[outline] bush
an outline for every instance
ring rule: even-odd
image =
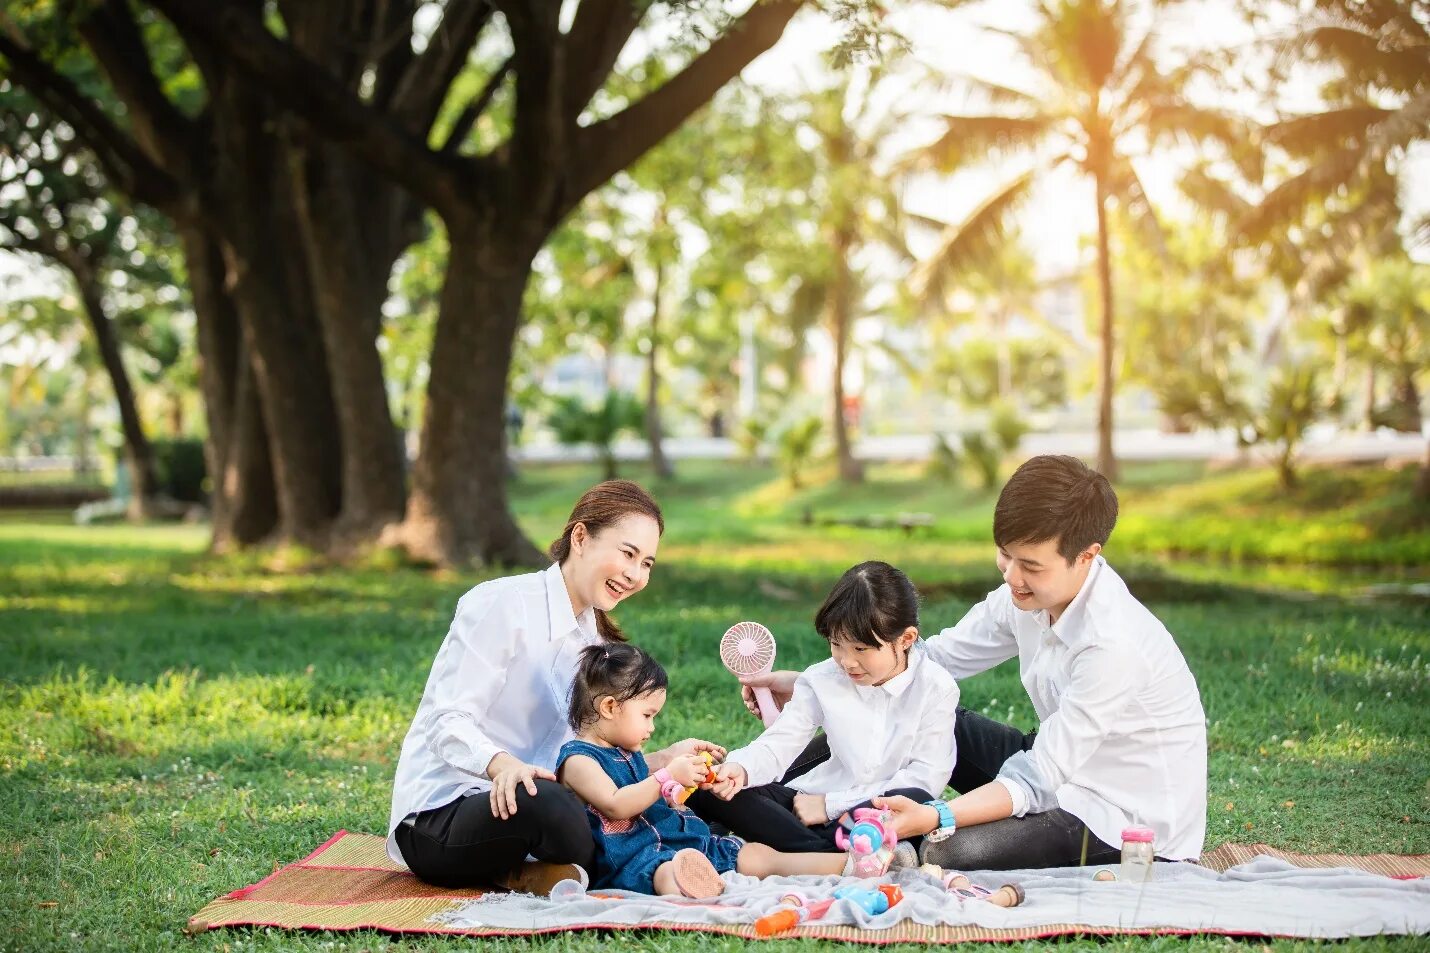
[[[736,436],[736,442],[741,458],[747,461],[757,460],[769,435],[769,423],[761,418],[756,416],[745,420],[741,425]]]
[[[203,503],[207,496],[207,472],[203,440],[190,438],[156,440],[152,442],[157,489],[160,494],[179,502]]]
[[[814,460],[816,444],[821,433],[822,423],[818,417],[813,416],[792,423],[781,432],[778,438],[777,459],[780,470],[790,481],[790,485],[798,489],[801,485],[801,477],[805,467]]]
[[[548,421],[559,442],[565,445],[587,444],[593,446],[603,464],[606,480],[618,476],[613,449],[614,440],[624,431],[638,431],[643,423],[644,410],[639,401],[629,393],[610,390],[599,404],[591,405],[576,396],[561,397],[556,401]]]
[[[997,485],[1003,455],[999,446],[992,440],[983,434],[974,432],[963,436],[962,441],[965,460],[978,479],[978,485],[983,489],[991,489]]]
[[[928,478],[945,482],[956,481],[960,461],[959,454],[950,444],[947,438],[941,434],[935,434],[933,447],[924,473]]]

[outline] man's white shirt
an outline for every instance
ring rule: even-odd
[[[1007,584],[990,593],[956,625],[927,640],[930,657],[958,680],[975,675],[1017,655],[1023,682],[1041,723],[1032,749],[1008,759],[998,777],[1014,801],[1014,816],[1061,807],[1080,819],[1102,841],[1117,847],[1123,828],[1135,822],[1153,828],[1157,855],[1170,859],[1196,859],[1201,853],[1205,833],[1207,777],[1206,722],[1196,682],[1169,632],[1130,592],[1115,571],[1098,555],[1076,598],[1052,626],[1047,611],[1017,610]]]
[[[750,788],[779,780],[822,726],[828,738],[831,758],[788,783],[797,792],[825,795],[827,814],[832,820],[863,801],[897,788],[918,788],[937,798],[946,786],[956,757],[954,727],[959,691],[953,677],[928,659],[923,643],[914,643],[906,670],[880,686],[861,686],[852,681],[832,658],[816,664],[799,674],[792,697],[775,722],[747,746],[729,753],[727,760],[745,767]]]
[[[494,756],[503,751],[524,762],[553,771],[560,747],[574,736],[567,722],[570,689],[583,648],[601,642],[591,608],[576,618],[558,563],[544,571],[488,581],[468,591],[459,601],[450,629],[436,656],[414,720],[403,743],[395,777],[389,826],[388,855],[396,862],[405,863],[391,834],[408,814],[443,806],[466,794],[492,789],[485,770]]]

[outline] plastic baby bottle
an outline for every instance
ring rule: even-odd
[[[1129,826],[1122,831],[1121,858],[1119,880],[1123,882],[1145,882],[1152,878],[1154,855],[1154,833],[1151,828],[1143,826]]]

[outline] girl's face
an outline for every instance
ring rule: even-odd
[[[867,686],[880,685],[906,670],[909,648],[918,636],[918,630],[911,626],[891,641],[882,643],[878,648],[847,639],[837,638],[830,641],[831,655],[849,678],[857,684]]]
[[[630,514],[593,535],[587,532],[584,524],[577,524],[572,530],[570,554],[562,569],[577,616],[589,606],[609,612],[625,599],[644,588],[649,580],[660,538],[659,527],[655,520],[643,514]]]
[[[600,698],[597,707],[600,717],[595,726],[597,735],[607,743],[630,751],[639,751],[654,732],[654,720],[665,704],[667,693],[663,688],[618,703],[611,695]]]

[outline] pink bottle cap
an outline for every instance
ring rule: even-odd
[[[1121,836],[1123,841],[1140,842],[1152,843],[1154,839],[1154,832],[1151,828],[1142,826],[1133,826],[1123,829]]]

